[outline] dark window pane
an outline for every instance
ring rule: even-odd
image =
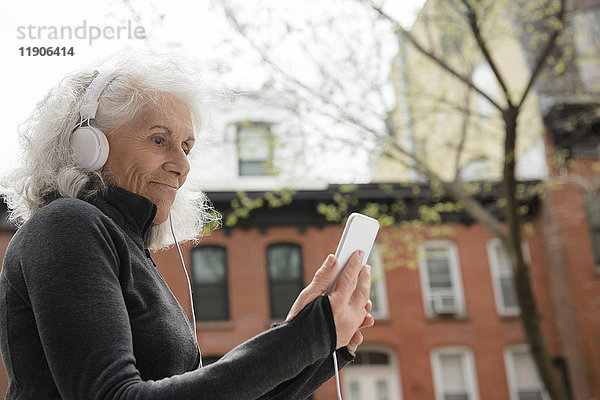
[[[221,357],[222,356],[202,356],[202,362],[203,366],[206,366],[214,363],[218,361]]]
[[[291,244],[277,244],[269,247],[267,251],[268,271],[270,292],[271,314],[271,318],[285,318],[291,306],[302,289],[303,288],[301,250],[299,246]]]
[[[444,400],[467,400],[469,399],[469,395],[465,393],[463,394],[445,394],[444,396]]]
[[[585,201],[589,224],[592,226],[600,226],[600,199],[598,195],[594,192],[586,192],[584,195],[584,201]]]
[[[204,286],[194,291],[194,304],[196,320],[202,321],[221,320],[228,320],[228,306],[227,291],[221,286]]]
[[[596,265],[600,265],[600,226],[598,231],[596,231],[592,232],[592,244],[595,256],[595,261]]]
[[[271,288],[271,314],[272,318],[285,318],[298,295],[302,289],[302,286],[294,283],[287,284],[273,284]]]
[[[429,276],[429,283],[431,288],[451,288],[452,286],[449,263],[448,260],[430,259],[427,260],[427,264]]]
[[[358,351],[354,360],[351,365],[366,365],[364,364],[373,365],[386,365],[390,364],[389,354],[377,351]]]
[[[518,396],[519,394],[519,400],[543,400],[542,392],[538,391],[519,391]]]
[[[514,283],[512,278],[504,278],[500,280],[504,307],[509,308],[518,307],[517,299],[516,296]]]
[[[349,363],[349,367],[353,366],[360,365],[364,364],[365,362],[364,352],[358,351],[357,350],[356,356],[354,360],[350,365]]]
[[[274,281],[295,281],[301,278],[301,260],[300,247],[293,245],[284,244],[280,245],[271,246],[268,251],[268,266],[270,279]]]
[[[194,281],[200,284],[205,284],[223,282],[225,278],[226,270],[226,259],[225,249],[218,247],[208,246],[194,249],[192,256]]]
[[[266,162],[262,161],[244,161],[240,160],[239,165],[239,172],[240,176],[260,176],[269,175],[268,167]]]
[[[587,218],[589,227],[594,257],[596,265],[600,265],[600,196],[595,192],[585,192],[583,196],[587,213]]]
[[[372,304],[372,308],[371,313],[377,313],[381,311],[381,307],[382,307],[378,294],[379,294],[379,291],[375,290],[374,285],[373,286],[372,284],[370,293],[370,297]]]
[[[215,246],[206,246],[195,248],[192,253],[192,273],[194,292],[194,305],[196,316],[196,320],[200,321],[221,320],[225,320],[229,319],[228,304],[227,269],[226,252],[224,248]]]
[[[264,123],[251,122],[238,125],[238,136],[237,140],[239,160],[239,172],[240,176],[269,175],[268,164],[272,157],[271,145],[270,143],[271,139],[270,126]]]
[[[373,365],[385,365],[389,364],[389,358],[388,354],[380,352],[369,352],[369,363]]]

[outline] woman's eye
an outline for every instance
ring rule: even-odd
[[[165,139],[161,138],[153,138],[153,142],[158,145],[163,145],[165,143]]]

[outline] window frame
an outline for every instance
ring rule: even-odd
[[[397,357],[395,353],[394,349],[386,346],[366,343],[360,346],[357,352],[374,352],[383,353],[387,355],[389,363],[385,364],[359,364],[351,363],[345,368],[341,378],[342,389],[344,393],[349,393],[350,379],[357,379],[363,381],[375,380],[378,377],[385,377],[390,384],[390,399],[403,400],[401,373]]]
[[[466,317],[466,308],[457,248],[456,244],[448,240],[436,239],[423,241],[419,245],[419,268],[422,292],[422,298],[424,306],[425,314],[427,318],[458,317]],[[452,286],[451,290],[456,306],[456,312],[452,313],[446,313],[434,312],[432,305],[433,295],[431,291],[428,267],[427,262],[427,250],[431,248],[436,248],[439,247],[446,247],[448,258],[448,262]]]
[[[519,316],[521,311],[519,306],[511,307],[505,306],[504,297],[501,285],[500,279],[505,279],[509,278],[508,276],[501,276],[503,274],[500,270],[500,263],[496,256],[496,249],[500,248],[504,251],[501,240],[497,238],[493,238],[488,241],[487,246],[488,259],[490,267],[495,302],[497,313],[502,316]],[[522,243],[523,253],[526,262],[528,262],[529,256],[528,246],[527,243]],[[509,265],[510,277],[513,282],[514,294],[517,301],[517,297],[516,288],[514,288],[514,278],[511,264]]]
[[[515,365],[514,354],[518,352],[522,353],[526,353],[531,357],[530,347],[526,344],[518,344],[516,345],[507,346],[504,350],[504,360],[507,382],[509,392],[510,400],[519,400],[519,388],[517,385],[517,377]],[[526,388],[532,390],[539,390],[542,398],[545,399],[549,399],[544,386],[538,374],[539,385]]]
[[[386,277],[382,251],[382,245],[375,243],[372,249],[367,262],[372,267],[371,280],[371,293],[375,292],[377,295],[377,304],[380,308],[378,310],[374,309],[370,312],[375,319],[385,319],[389,318],[389,309],[387,292]]]
[[[231,318],[230,302],[229,283],[229,278],[227,248],[224,246],[213,244],[207,244],[194,247],[191,251],[192,266],[191,271],[193,292],[197,295],[202,289],[202,287],[222,287],[224,290],[225,307],[224,305],[225,313],[224,318],[214,319],[200,319],[201,313],[196,312],[195,315],[196,321],[200,323],[209,322],[214,322],[229,321]],[[224,277],[221,284],[207,284],[196,281],[196,275],[195,271],[196,265],[194,262],[194,252],[202,251],[204,249],[218,249],[222,251],[224,256]],[[195,310],[200,310],[204,307],[199,307],[195,304]],[[196,303],[196,296],[193,302]]]
[[[274,314],[273,281],[271,275],[271,271],[269,263],[269,253],[271,249],[280,246],[289,246],[297,249],[300,262],[299,276],[296,282],[298,285],[298,292],[296,297],[305,286],[304,279],[304,267],[302,250],[303,250],[301,245],[297,243],[283,241],[269,244],[266,248],[266,260],[267,278],[269,301],[269,315],[272,320],[278,320],[285,319],[286,315],[278,316]],[[291,279],[288,283],[292,283]],[[292,303],[288,306],[291,307]]]
[[[236,129],[235,140],[237,152],[238,170],[238,176],[243,177],[260,177],[271,176],[272,174],[269,170],[268,165],[272,163],[274,158],[273,143],[272,144],[273,137],[271,129],[272,125],[263,121],[246,121],[242,122],[239,122],[235,124]],[[267,157],[263,159],[250,160],[242,158],[241,134],[243,130],[250,127],[257,127],[264,128],[267,138]],[[260,169],[263,170],[259,173],[242,173],[244,163],[249,164],[251,163],[256,164],[260,163]]]
[[[434,383],[435,397],[436,400],[443,400],[446,393],[443,382],[443,376],[441,360],[441,356],[449,355],[454,356],[458,355],[460,358],[462,371],[465,378],[465,388],[468,396],[468,400],[479,400],[478,380],[477,379],[475,362],[472,351],[469,347],[463,346],[443,346],[432,349],[430,357],[431,361],[432,375]]]
[[[474,69],[471,75],[471,78],[475,85],[478,87],[492,99],[497,100],[499,95],[498,91],[499,87],[495,76],[491,67],[487,61],[481,61]],[[485,97],[478,93],[474,93],[475,99],[475,109],[479,117],[484,119],[492,117],[496,111],[497,111],[492,103]]]

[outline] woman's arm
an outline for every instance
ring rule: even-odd
[[[262,400],[279,399],[306,399],[334,375],[334,364],[331,354],[303,370],[298,376],[291,380],[283,383],[270,392],[259,398]],[[354,356],[344,347],[336,351],[337,364],[340,369],[353,360]]]

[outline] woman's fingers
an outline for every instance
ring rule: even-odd
[[[337,267],[337,260],[333,254],[329,254],[326,259],[323,263],[321,267],[317,270],[309,287],[316,291],[319,291],[319,294],[323,294],[327,289],[331,283],[335,278],[338,269]]]
[[[347,346],[346,346],[348,350],[351,354],[355,354],[358,347],[363,342],[364,338],[361,332],[357,331],[358,332],[355,332]]]
[[[334,316],[337,338],[336,348],[347,346],[353,338],[353,335],[362,327],[368,327],[373,325],[374,321],[372,317],[368,314],[368,310],[372,307],[369,300],[370,282],[370,267],[366,265],[357,269],[353,262],[358,262],[362,258],[354,258],[356,252],[344,269],[343,276],[347,275],[344,279],[340,279],[335,291],[329,295],[331,305]],[[354,271],[354,278],[350,275]]]
[[[371,314],[367,314],[363,321],[363,322],[359,328],[359,330],[364,328],[368,328],[373,326],[375,322],[374,319],[374,318]]]
[[[337,270],[336,266],[337,262],[336,258],[330,254],[317,271],[311,282],[307,287],[303,289],[294,303],[287,316],[286,321],[291,319],[295,316],[307,305],[319,296],[323,294],[335,278]]]
[[[359,250],[352,253],[341,274],[334,291],[339,293],[339,295],[346,297],[350,297],[356,287],[358,277],[362,267],[363,267],[363,261],[364,253],[360,250]]]
[[[369,265],[365,265],[360,271],[357,281],[355,289],[352,294],[351,302],[357,303],[357,307],[365,307],[365,309],[370,301],[370,292],[371,278],[370,276],[371,268]]]

